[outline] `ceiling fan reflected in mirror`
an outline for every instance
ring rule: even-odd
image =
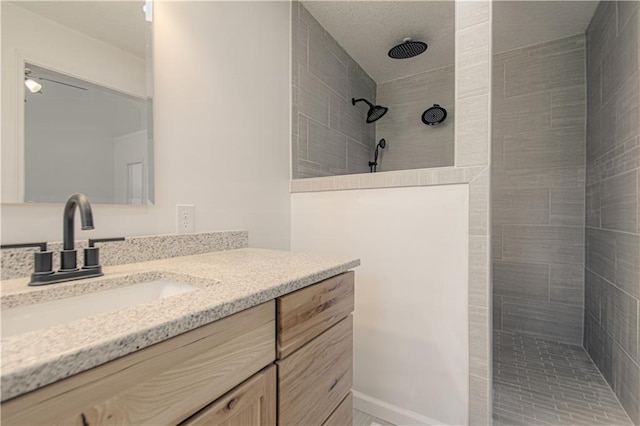
[[[31,93],[35,93],[42,94],[42,84],[35,80],[46,81],[74,88],[80,90],[86,91],[89,89],[82,87],[60,81],[51,79],[44,77],[39,77],[32,74],[32,70],[28,68],[25,68],[24,73],[24,83],[27,88]]]

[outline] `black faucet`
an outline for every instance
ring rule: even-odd
[[[83,230],[94,230],[92,210],[89,201],[85,195],[77,193],[70,196],[65,205],[63,215],[63,249],[60,253],[60,269],[57,271],[40,271],[36,270],[32,275],[29,285],[34,286],[49,284],[85,278],[101,276],[103,275],[101,266],[98,262],[98,248],[92,247],[85,249],[85,263],[83,267],[78,268],[77,261],[77,252],[74,245],[74,219],[77,206],[80,212],[80,216]]]
[[[76,193],[69,197],[65,205],[63,215],[63,250],[61,253],[61,266],[60,271],[73,271],[77,270],[77,257],[74,245],[74,222],[76,207],[79,208],[82,226],[82,230],[94,230],[93,219],[91,206],[86,196],[80,193]]]

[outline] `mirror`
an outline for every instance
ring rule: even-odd
[[[18,1],[2,3],[2,203],[64,203],[71,193],[82,192],[94,203],[141,205],[153,203],[153,143],[152,120],[151,2],[133,1]]]
[[[455,2],[383,1],[294,1],[292,12],[292,59],[293,63],[292,106],[292,130],[293,178],[301,178],[450,166],[454,165],[454,56]]]

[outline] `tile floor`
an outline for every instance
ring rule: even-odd
[[[493,361],[494,375],[494,406],[493,411],[494,425],[631,425],[630,421],[610,388],[583,348],[581,347],[508,332],[495,332]]]
[[[353,411],[353,426],[394,426],[392,424],[363,412],[355,409]]]

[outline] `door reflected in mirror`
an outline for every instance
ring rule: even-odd
[[[92,203],[145,205],[153,203],[152,63],[151,58],[151,13],[145,13],[142,2],[82,1],[21,1],[2,3],[2,203],[63,203],[71,193],[80,192],[86,194]],[[144,5],[150,12],[150,1]]]

